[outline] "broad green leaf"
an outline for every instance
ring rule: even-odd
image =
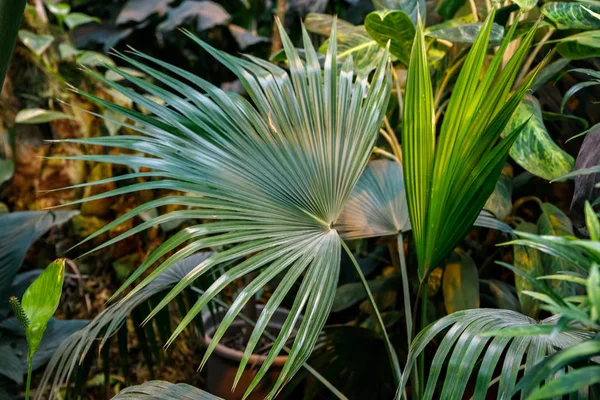
[[[454,253],[450,258],[449,262],[444,266],[442,287],[444,296],[445,311],[449,314],[462,310],[478,308],[480,303],[479,290],[479,279],[477,267],[471,257],[467,253],[457,248]]]
[[[354,69],[358,71],[369,71],[377,67],[384,53],[384,49],[368,34],[364,26],[355,26],[345,21],[337,19],[336,33],[338,50],[337,55],[337,61],[341,63],[352,56]],[[311,32],[326,36],[330,36],[333,19],[331,15],[315,13],[309,13],[304,22],[307,29]],[[319,49],[320,53],[325,53],[329,44],[329,39]]]
[[[513,246],[514,267],[534,278],[544,275],[544,267],[542,263],[542,253],[536,249],[531,247],[520,245]],[[523,314],[532,317],[537,317],[538,309],[537,301],[530,296],[524,294],[523,291],[534,289],[533,284],[528,279],[524,279],[520,274],[515,274],[515,284],[519,300],[521,304],[521,310]],[[535,234],[539,233],[536,225],[528,222],[523,222],[517,226],[516,230],[520,232],[525,232]]]
[[[426,35],[432,37],[458,43],[474,43],[483,25],[482,23],[455,24],[453,21],[447,21],[439,26],[435,25],[427,29]],[[490,43],[494,43],[498,44],[502,39],[504,35],[504,28],[500,25],[493,23],[490,36]]]
[[[28,109],[20,110],[17,114],[15,118],[15,122],[21,124],[38,124],[45,123],[60,119],[74,119],[74,117],[70,115],[60,112],[47,110],[38,108]]]
[[[436,11],[444,20],[448,20],[453,18],[457,11],[465,4],[466,0],[442,0],[437,3]]]
[[[494,190],[484,205],[484,209],[493,213],[495,217],[501,220],[505,220],[510,214],[512,210],[512,189],[513,169],[509,164],[505,164]]]
[[[383,48],[387,47],[388,40],[390,43],[390,53],[400,60],[403,64],[408,65],[411,49],[415,34],[415,30],[409,16],[404,11],[391,11],[381,12],[373,12],[368,15],[365,20],[365,27],[370,36]]]
[[[543,67],[535,78],[532,84],[532,91],[535,92],[536,91],[559,74],[559,72],[567,66],[570,62],[570,60],[566,58],[561,58]]]
[[[18,270],[23,262],[26,253],[30,246],[53,226],[61,225],[78,213],[78,211],[58,211],[52,212],[30,211],[28,212],[17,212],[0,214],[0,225],[3,229],[0,232],[0,253],[2,256],[0,259],[0,294],[6,299],[9,297],[8,291]],[[8,306],[8,302],[4,302],[0,304],[1,312],[7,311]]]
[[[77,13],[71,13],[65,16],[64,20],[69,29],[73,29],[81,25],[87,24],[93,22],[99,23],[100,21],[99,19],[85,14],[76,12]]]
[[[58,47],[59,51],[60,58],[63,60],[73,56],[76,56],[80,51],[75,48],[71,45],[67,43],[60,43]]]
[[[373,0],[373,4],[377,10],[382,11],[402,11],[407,14],[413,23],[416,24],[420,14],[421,21],[425,21],[426,11],[425,0]]]
[[[596,12],[600,11],[600,6],[594,6],[588,3],[580,2],[547,2],[541,8],[542,14],[550,20],[557,28],[562,30],[571,29],[587,30],[600,29],[600,20],[589,13],[586,9]]]
[[[113,60],[109,57],[97,52],[91,51],[83,51],[78,54],[76,59],[78,63],[83,65],[92,67],[101,66],[105,67],[107,66],[114,66],[115,64]]]
[[[0,358],[2,361],[0,364],[0,375],[4,376],[10,379],[14,382],[20,385],[23,384],[23,375],[22,360],[18,353],[19,349],[13,349],[8,342],[7,344],[0,345]]]
[[[13,160],[8,159],[10,160],[0,160],[0,185],[5,182],[11,179],[13,175],[14,171],[14,164]]]
[[[558,397],[584,389],[592,385],[600,382],[600,366],[587,366],[571,371],[567,371],[567,373],[554,378],[541,387],[533,391],[527,398],[529,400],[539,400]]]
[[[525,169],[535,175],[543,178],[549,180],[562,176],[572,170],[574,163],[574,159],[557,145],[548,134],[543,122],[540,105],[537,99],[532,96],[526,96],[522,103],[514,114],[506,128],[504,134],[525,123],[526,124],[522,132],[510,150],[510,156],[520,165]]]
[[[48,9],[52,14],[60,16],[64,16],[70,13],[71,8],[68,4],[64,3],[54,3],[46,2],[45,4]]]
[[[515,0],[514,3],[515,3],[525,12],[529,11],[534,8],[537,4],[537,0]]]
[[[32,32],[25,30],[20,30],[18,34],[19,38],[23,43],[27,47],[38,56],[42,55],[50,46],[54,40],[54,37],[49,35],[38,35]]]
[[[132,386],[126,388],[120,391],[112,400],[179,400],[183,399],[188,400],[224,400],[219,397],[213,395],[207,392],[190,385],[183,383],[174,384],[169,382],[153,380],[144,383],[140,385]]]
[[[569,218],[559,209],[551,203],[541,203],[542,212],[537,223],[540,235],[565,236],[571,236],[574,234],[572,224]],[[543,253],[542,260],[544,267],[544,274],[549,275],[571,270],[573,267],[567,262],[551,255]],[[551,283],[562,296],[565,297],[574,294],[574,287],[571,283],[563,281],[551,281]]]
[[[600,31],[596,30],[597,31],[590,31],[570,36],[560,41],[556,48],[560,55],[566,58],[574,60],[578,60],[587,58],[600,56]]]
[[[25,292],[22,299],[22,306],[29,320],[29,325],[26,329],[26,335],[29,347],[29,358],[33,357],[43,337],[48,322],[55,312],[58,306],[60,300],[64,278],[65,259],[58,259],[45,268],[44,271],[29,287]]]

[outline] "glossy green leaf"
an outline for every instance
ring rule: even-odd
[[[113,400],[199,400],[224,400],[219,397],[213,395],[207,392],[190,385],[184,383],[174,384],[168,382],[155,380],[146,382],[142,384],[125,388],[114,397]]]
[[[448,21],[440,26],[435,25],[429,28],[426,33],[428,36],[453,42],[460,43],[466,43],[470,44],[474,43],[478,35],[482,28],[483,24],[481,23],[455,24]],[[504,35],[504,27],[494,23],[491,30],[489,41],[497,44],[501,41]],[[451,26],[444,27],[449,24]]]
[[[418,18],[420,14],[421,21],[425,21],[426,15],[426,11],[425,0],[372,0],[373,4],[377,10],[382,11],[402,11],[407,14],[413,23],[413,24],[417,24]]]
[[[45,4],[48,9],[52,14],[60,16],[63,16],[68,15],[71,9],[69,5],[65,3],[53,3],[47,2]]]
[[[47,50],[54,41],[54,37],[49,35],[39,35],[29,31],[25,30],[20,30],[18,34],[19,38],[23,43],[27,47],[33,52],[37,55],[40,56]]]
[[[42,109],[38,108],[28,109],[20,110],[17,114],[15,118],[15,122],[21,124],[38,124],[45,123],[60,119],[74,119],[74,117],[70,115],[61,112]]]
[[[3,87],[4,81],[10,62],[21,22],[27,2],[26,0],[0,0],[0,31],[0,88]]]
[[[549,135],[543,122],[540,105],[538,100],[532,96],[526,96],[521,105],[520,105],[508,124],[505,132],[508,132],[525,123],[523,131],[510,150],[510,156],[520,165],[525,169],[535,175],[543,178],[549,180],[562,176],[572,170],[574,163],[574,159],[557,145]]]
[[[539,400],[553,398],[575,392],[579,390],[584,389],[592,385],[600,382],[600,366],[589,366],[570,371],[551,380],[541,387],[532,392],[527,398],[529,400]]]
[[[81,25],[87,24],[93,22],[99,23],[100,21],[99,19],[85,14],[76,12],[77,13],[71,13],[65,16],[64,20],[69,29],[73,29]]]
[[[566,58],[561,58],[543,67],[535,78],[532,84],[532,91],[534,92],[540,89],[544,85],[551,80],[560,73],[561,70],[565,68],[570,62],[570,60]]]
[[[499,220],[505,220],[510,214],[512,210],[512,189],[513,169],[509,164],[505,164],[501,174],[492,193],[484,205],[484,209],[493,213]]]
[[[0,185],[5,182],[11,179],[13,175],[14,171],[14,164],[13,160],[8,159],[10,160],[0,160]]]
[[[67,43],[60,43],[58,47],[60,57],[62,60],[75,56],[81,52],[75,48],[71,45]]]
[[[443,119],[437,145],[429,69],[426,60],[426,48],[422,26],[417,29],[407,76],[402,134],[404,173],[409,211],[419,266],[419,276],[423,280],[428,272],[437,266],[456,246],[477,218],[488,197],[492,193],[506,159],[508,151],[523,129],[524,125],[513,127],[511,134],[502,141],[498,141],[511,116],[528,89],[534,74],[511,96],[510,89],[535,33],[535,27],[522,39],[521,44],[504,68],[500,70],[503,54],[512,38],[516,25],[508,32],[495,56],[484,70],[495,11],[488,16],[462,67],[451,94]]]
[[[600,29],[600,21],[588,12],[585,7],[595,12],[600,11],[600,6],[595,6],[591,4],[582,2],[547,2],[541,8],[541,13],[551,21],[555,25],[557,29],[574,29],[585,30]]]
[[[62,288],[64,279],[65,259],[58,259],[45,268],[44,271],[29,287],[25,292],[22,299],[22,307],[29,319],[29,325],[26,329],[26,335],[29,347],[29,357],[33,357],[43,337],[48,322],[55,312],[58,306],[62,292]]]
[[[600,30],[595,30],[569,36],[561,40],[556,47],[560,55],[566,58],[574,60],[578,60],[587,58],[600,56]]]
[[[526,246],[518,245],[513,246],[514,267],[534,278],[540,277],[545,273],[542,261],[542,254],[537,249]],[[525,279],[519,274],[515,274],[515,284],[519,300],[521,304],[521,309],[522,313],[531,317],[537,316],[538,310],[537,301],[522,292],[526,290],[533,290],[534,288],[532,284],[529,280]],[[525,232],[533,234],[538,234],[538,229],[536,225],[528,222],[523,222],[516,227],[517,232]]]
[[[479,277],[477,268],[473,260],[468,254],[458,248],[444,267],[442,287],[444,296],[444,301],[446,312],[450,314],[457,311],[469,309],[479,308],[480,301],[479,292]]]
[[[381,60],[385,50],[368,34],[364,26],[356,26],[342,20],[337,19],[336,31],[337,43],[337,61],[341,63],[352,57],[354,70],[366,72],[376,68]],[[309,13],[306,17],[304,23],[307,29],[311,32],[326,36],[330,36],[333,19],[331,15],[315,13]],[[328,45],[327,40],[320,49],[321,53],[326,52]]]
[[[403,64],[408,65],[412,44],[415,34],[415,30],[409,16],[404,11],[391,11],[381,12],[373,12],[368,15],[365,20],[365,27],[368,33],[381,47],[385,48],[390,41],[390,53],[401,61]]]
[[[446,20],[452,19],[458,10],[465,4],[466,0],[440,0],[437,4],[436,11],[440,16]]]

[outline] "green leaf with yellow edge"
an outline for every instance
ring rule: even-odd
[[[571,220],[557,207],[550,203],[541,203],[542,213],[539,218],[537,224],[540,235],[563,236],[573,236],[573,228]],[[569,271],[573,269],[573,266],[565,260],[546,253],[542,253],[541,257],[544,268],[544,274],[550,275],[559,273],[562,271]],[[559,281],[551,280],[550,283],[563,297],[571,295],[574,295],[574,287],[572,283],[565,281]]]
[[[535,175],[550,180],[564,175],[573,169],[574,159],[554,142],[548,133],[543,122],[541,108],[537,99],[532,96],[526,96],[513,115],[503,134],[504,135],[525,123],[525,127],[510,150],[509,154],[515,161],[525,169]]]
[[[592,15],[586,8],[594,12],[600,12],[600,7],[592,5],[588,3],[578,2],[548,2],[542,6],[541,13],[550,20],[555,27],[560,30],[574,29],[585,30],[600,29],[600,20]]]
[[[449,261],[445,266],[443,274],[443,281],[442,286],[444,297],[445,308],[448,314],[458,311],[468,309],[479,308],[480,303],[479,288],[479,277],[477,268],[472,258],[465,252],[457,248]]]
[[[60,300],[64,278],[65,259],[57,259],[47,267],[35,281],[31,284],[25,292],[22,299],[22,307],[29,320],[29,324],[25,331],[27,340],[29,346],[28,355],[29,358],[33,357],[43,337],[48,322],[55,312],[58,306]]]
[[[387,47],[388,40],[390,43],[390,53],[399,59],[403,64],[408,65],[412,44],[415,34],[415,28],[409,16],[404,11],[391,11],[385,12],[381,11],[369,13],[365,20],[365,27],[370,36],[383,48]]]
[[[497,182],[493,192],[486,202],[484,209],[493,213],[499,220],[505,220],[510,214],[512,210],[512,189],[513,169],[509,164],[505,164],[502,170],[502,172]]]
[[[535,278],[544,275],[544,271],[542,263],[542,253],[535,248],[521,245],[513,245],[514,266],[528,275]],[[515,274],[515,286],[517,290],[517,294],[521,305],[521,312],[526,315],[535,318],[538,312],[538,301],[522,292],[534,289],[533,284],[528,280],[524,278],[519,274]],[[538,234],[538,229],[535,224],[528,222],[523,222],[516,227],[516,231]]]

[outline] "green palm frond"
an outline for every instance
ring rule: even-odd
[[[135,309],[148,302],[155,295],[170,289],[182,279],[197,265],[216,253],[205,252],[193,255],[177,263],[157,277],[155,280],[122,303],[110,305],[87,325],[73,334],[60,345],[51,358],[44,372],[40,385],[42,388],[52,382],[50,394],[46,394],[43,390],[38,391],[36,399],[55,399],[60,388],[68,382],[77,365],[83,361],[100,337],[102,337],[99,345],[101,349],[107,342],[123,325],[128,317]]]
[[[456,312],[441,319],[427,327],[415,337],[408,357],[405,371],[409,371],[428,343],[444,330],[448,329],[436,352],[430,367],[428,379],[423,399],[433,399],[437,384],[443,371],[448,379],[444,379],[440,399],[462,399],[479,358],[481,362],[476,376],[473,400],[484,400],[500,363],[501,367],[498,382],[498,399],[511,398],[520,372],[524,367],[526,373],[547,356],[559,350],[570,347],[589,339],[594,335],[590,332],[574,329],[562,331],[556,328],[556,316],[543,321],[538,321],[514,311],[497,309],[473,309]],[[404,374],[400,388],[403,389],[407,382],[409,374]],[[493,333],[494,337],[485,334],[488,332]]]
[[[403,170],[401,165],[394,161],[382,159],[370,161],[335,224],[335,226],[343,239],[356,239],[394,235],[405,233],[411,229],[404,182]],[[486,211],[481,211],[474,222],[475,226],[499,230],[513,234],[513,228],[495,218],[492,214]]]
[[[151,112],[150,117],[87,94],[82,95],[136,123],[127,125],[144,135],[92,138],[69,141],[127,149],[144,155],[91,155],[64,158],[123,164],[135,168],[148,167],[159,179],[136,183],[78,201],[83,202],[141,190],[171,189],[187,194],[151,201],[134,209],[95,233],[95,237],[148,209],[167,203],[184,205],[190,208],[160,215],[103,244],[102,248],[159,223],[184,218],[195,218],[211,221],[183,229],[156,249],[114,295],[118,295],[172,250],[178,250],[148,273],[125,297],[124,301],[140,291],[176,262],[202,249],[223,246],[227,248],[200,263],[175,285],[147,318],[152,317],[199,277],[221,264],[243,259],[215,281],[197,301],[175,330],[168,343],[172,343],[179,334],[225,286],[253,271],[260,271],[257,277],[240,292],[225,317],[202,361],[203,366],[231,322],[247,302],[263,286],[281,273],[286,274],[259,317],[240,366],[242,371],[273,313],[297,281],[302,278],[290,314],[265,362],[257,374],[247,394],[256,386],[286,342],[303,314],[289,358],[268,397],[273,397],[307,359],[327,318],[336,290],[340,260],[341,239],[333,226],[369,159],[391,90],[387,55],[383,58],[370,81],[365,74],[354,76],[352,58],[345,59],[339,74],[336,59],[336,40],[330,41],[323,70],[307,33],[303,30],[306,63],[302,62],[284,30],[279,27],[290,68],[290,73],[270,63],[250,56],[240,59],[217,50],[188,33],[189,37],[238,76],[253,103],[236,94],[224,92],[201,78],[160,60],[134,51],[146,64],[121,54],[117,55],[157,81],[156,85],[112,67],[107,67],[147,93],[160,98],[166,105],[160,105],[135,91],[92,72],[95,77]],[[142,177],[144,173],[131,173],[128,178]],[[163,73],[151,63],[170,73]]]
[[[485,202],[493,190],[511,146],[523,127],[517,129],[498,142],[501,135],[511,116],[530,86],[534,74],[510,96],[510,90],[535,33],[535,29],[530,30],[504,68],[500,68],[504,53],[514,33],[514,25],[507,33],[502,43],[486,69],[484,67],[494,15],[493,9],[486,20],[463,65],[448,103],[437,140],[436,135],[433,94],[426,54],[427,49],[422,26],[418,27],[413,46],[407,77],[403,123],[402,139],[407,200],[415,241],[421,279],[444,259],[466,233],[477,217]]]
[[[143,384],[129,387],[121,391],[113,400],[198,400],[224,400],[218,397],[190,385],[181,383],[175,384],[163,381],[150,381]]]

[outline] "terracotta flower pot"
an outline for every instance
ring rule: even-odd
[[[210,357],[206,364],[207,378],[207,390],[212,393],[227,400],[237,400],[242,399],[243,395],[266,358],[266,355],[252,354],[245,370],[234,392],[231,390],[239,365],[244,353],[239,350],[231,348],[219,343]],[[268,394],[281,371],[282,367],[288,359],[287,355],[279,355],[275,359],[269,370],[248,398],[250,400],[262,400]],[[279,309],[273,314],[266,331],[276,335],[282,327],[288,314],[288,310]],[[219,319],[215,322],[210,314],[203,317],[205,329],[204,341],[207,346],[210,344],[212,336],[218,327]],[[226,336],[241,334],[245,324],[242,320],[235,320],[227,330]],[[264,305],[257,305],[257,314],[263,311]]]

